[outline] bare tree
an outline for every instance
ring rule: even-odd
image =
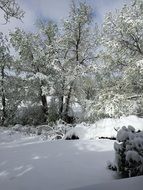
[[[0,0],[0,8],[4,13],[4,18],[6,22],[7,23],[10,19],[12,17],[18,19],[22,20],[20,19],[22,19],[24,15],[24,11],[23,11],[15,0]]]

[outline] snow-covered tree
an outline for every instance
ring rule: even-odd
[[[65,120],[68,118],[70,106],[72,102],[74,99],[76,93],[75,89],[77,88],[76,85],[78,85],[79,78],[83,78],[87,73],[88,72],[92,70],[93,72],[94,66],[92,65],[94,58],[95,60],[95,51],[97,44],[97,42],[92,29],[92,10],[90,6],[89,7],[86,3],[82,3],[80,2],[78,6],[73,2],[71,7],[69,16],[68,18],[64,20],[62,34],[60,38],[59,37],[57,61],[60,73],[59,74],[59,80],[60,84],[59,86],[60,110],[59,108],[60,114]],[[65,102],[64,100],[65,97]]]
[[[139,0],[138,0],[133,3],[134,4],[128,5],[124,5],[124,7],[113,14],[111,13],[108,14],[103,25],[103,39],[102,39],[107,49],[111,54],[112,52],[112,58],[117,61],[116,62],[117,66],[125,66],[130,63],[131,59],[134,60],[132,61],[137,60],[137,61],[141,59],[143,54],[142,51],[142,46],[143,40],[142,36],[143,30],[143,25],[142,21],[143,15],[142,6],[143,8],[143,2]]]
[[[103,72],[104,76],[102,82],[102,92],[100,93],[102,97],[101,100],[104,100],[106,102],[107,99],[103,97],[109,97],[108,101],[110,102],[114,102],[118,108],[118,113],[121,113],[129,115],[130,113],[139,114],[141,115],[143,113],[138,113],[139,110],[136,105],[137,110],[133,112],[134,103],[137,102],[137,103],[141,101],[142,97],[141,97],[143,92],[142,89],[143,80],[142,69],[142,53],[143,37],[142,39],[143,33],[143,26],[142,22],[143,18],[143,13],[142,9],[143,5],[143,1],[137,0],[132,3],[128,5],[124,5],[122,9],[117,11],[113,13],[109,13],[106,17],[103,26],[102,36],[101,40],[102,52],[100,53],[100,57],[103,64]],[[122,105],[118,104],[122,99]],[[128,104],[128,109],[121,109],[127,107]],[[112,94],[110,97],[108,94]]]
[[[0,34],[0,69],[1,75],[0,79],[1,85],[0,91],[1,101],[1,124],[3,125],[5,121],[7,116],[6,109],[6,84],[7,80],[6,79],[7,77],[5,72],[7,71],[5,70],[9,68],[9,63],[11,60],[10,54],[9,53],[9,49],[7,45],[7,40],[1,32]]]
[[[14,32],[16,33],[11,33],[11,42],[14,47],[19,54],[19,69],[20,73],[23,73],[25,80],[26,96],[26,100],[29,100],[28,99],[33,103],[39,103],[40,100],[42,107],[43,105],[43,111],[47,116],[48,114],[48,108],[47,99],[46,97],[52,93],[52,75],[54,72],[54,67],[53,63],[54,55],[54,36],[56,31],[54,31],[54,24],[53,26],[51,22],[44,28],[42,28],[42,35],[44,32],[44,36],[39,34],[29,33],[24,32],[23,30],[18,29]]]
[[[16,64],[11,55],[10,54],[9,47],[9,43],[6,37],[1,33],[0,34],[0,85],[0,111],[1,109],[0,116],[0,121],[1,125],[6,125],[11,122],[14,116],[17,109],[21,102],[21,96],[23,96],[22,85],[22,80],[16,76],[15,72]]]

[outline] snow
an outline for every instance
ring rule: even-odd
[[[0,189],[3,190],[45,190],[66,190],[79,187],[96,183],[108,182],[113,179],[113,172],[106,169],[107,161],[112,159],[114,155],[113,148],[113,142],[108,140],[104,140],[70,141],[61,140],[55,141],[42,141],[37,139],[37,137],[29,137],[23,136],[18,133],[11,135],[11,140],[5,141],[9,137],[9,133],[1,130],[0,134],[0,153],[1,151],[0,160]],[[3,135],[5,138],[1,138]]]
[[[137,152],[133,150],[129,151],[131,150],[127,151],[126,156],[126,160],[129,162],[132,160],[136,162],[140,162],[141,160],[140,156],[139,156],[138,152]]]
[[[118,131],[117,138],[118,141],[121,142],[126,141],[124,140],[129,139],[132,134],[132,133],[133,132],[129,131],[128,130],[124,125],[122,129]]]
[[[128,190],[126,189],[133,190],[141,190],[143,186],[143,176],[139,176],[141,177],[136,177],[125,179],[124,179],[113,181],[109,183],[96,184],[88,186],[83,186],[79,188],[70,189],[73,190]]]
[[[117,131],[123,127],[124,126],[132,126],[137,130],[143,130],[143,118],[139,118],[136,116],[130,116],[126,117],[122,117],[118,119],[108,118],[100,120],[93,124],[88,124],[84,123],[78,124],[66,134],[66,138],[68,136],[72,136],[72,134],[78,135],[77,136],[81,139],[96,139],[100,137],[116,137],[117,133]]]
[[[131,131],[132,131],[134,126],[136,131],[141,130],[143,130],[143,118],[139,118],[136,116],[130,116],[126,117],[122,117],[118,119],[109,118],[103,119],[98,121],[93,124],[83,123],[76,124],[76,126],[66,124],[60,120],[53,126],[52,127],[48,125],[30,126],[27,125],[25,126],[18,124],[12,127],[11,128],[15,131],[23,133],[29,135],[39,135],[39,138],[44,139],[52,140],[61,138],[65,139],[68,137],[72,137],[72,135],[78,136],[80,140],[90,140],[97,139],[100,137],[107,137],[111,138],[117,136],[117,131],[118,131],[124,126],[129,126]],[[123,131],[125,139],[125,131]],[[12,133],[11,129],[9,132]],[[8,139],[11,138],[10,136]],[[3,138],[5,137],[0,137]]]
[[[64,138],[67,139],[65,138],[70,137],[71,138],[73,134],[74,136],[74,134],[79,137],[79,139],[83,139],[84,140],[89,139],[88,136],[88,129],[89,129],[87,125],[88,124],[82,123],[81,124],[77,124],[75,128],[73,128],[67,132]]]
[[[41,137],[35,136],[24,135],[23,133],[17,132],[9,129],[7,130],[3,129],[5,128],[0,128],[0,148],[3,147],[3,148],[6,147],[21,146],[21,145],[30,143],[34,143],[41,140]]]
[[[67,141],[63,140],[49,141],[42,141],[40,137],[34,136],[25,136],[18,132],[13,132],[0,128],[0,189],[3,190],[71,190],[94,190],[92,189],[101,190],[108,189],[115,190],[125,189],[136,190],[140,189],[143,185],[143,177],[139,177],[135,178],[119,180],[114,172],[107,169],[107,162],[114,159],[114,154],[113,147],[114,141],[108,140],[99,139],[93,140],[83,140]]]

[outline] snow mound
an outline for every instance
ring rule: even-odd
[[[89,139],[88,135],[88,131],[89,129],[87,124],[83,123],[79,124],[77,124],[76,127],[73,128],[67,132],[64,138],[65,139],[69,138],[67,139],[74,139],[72,137],[74,136],[80,138],[78,139],[83,139],[84,140]]]
[[[139,118],[136,116],[129,116],[127,117],[122,117],[118,119],[108,118],[100,120],[93,124],[86,124],[84,123],[78,124],[72,129],[66,133],[65,138],[69,137],[69,138],[73,135],[74,135],[80,138],[79,139],[87,140],[88,139],[96,139],[100,137],[115,138],[117,135],[117,131],[118,131],[124,126],[132,126],[136,129],[134,130],[143,130],[143,118]]]

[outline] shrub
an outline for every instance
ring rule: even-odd
[[[18,123],[22,125],[37,125],[45,123],[45,115],[43,111],[42,106],[35,105],[33,106],[23,107],[19,108],[15,117],[15,123]]]
[[[115,164],[116,168],[117,172],[122,176],[129,177],[143,175],[143,132],[140,131],[136,132],[134,128],[132,126],[128,126],[128,128],[124,127],[118,131],[117,138],[117,142],[114,143],[115,155],[116,155],[115,160]],[[115,168],[115,167],[114,167],[110,165],[110,168]]]

